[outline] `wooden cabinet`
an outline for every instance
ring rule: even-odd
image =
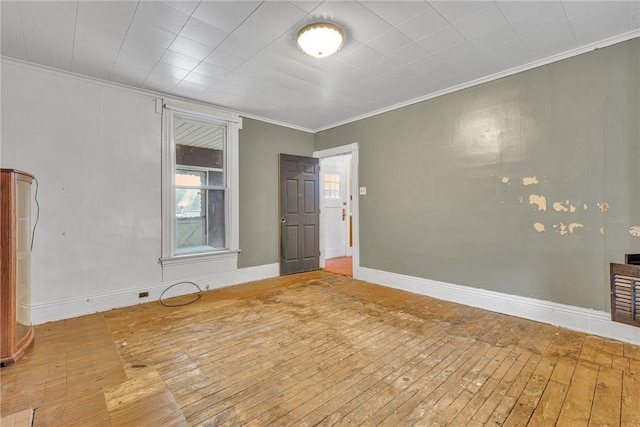
[[[34,177],[27,173],[9,169],[0,169],[0,176],[0,338],[0,362],[3,366],[14,362],[20,358],[33,340],[33,330],[30,311],[31,301],[31,188]]]

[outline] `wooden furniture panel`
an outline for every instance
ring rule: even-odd
[[[31,293],[31,269],[30,265],[31,253],[31,186],[34,177],[27,173],[11,169],[1,169],[0,174],[0,290],[0,362],[2,366],[13,363],[20,358],[33,339],[33,329],[31,323],[30,307]]]

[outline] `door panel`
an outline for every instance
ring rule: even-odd
[[[298,180],[287,180],[287,188],[285,193],[287,198],[285,206],[286,206],[286,213],[291,214],[296,214],[298,211],[297,197],[298,191]]]
[[[285,261],[296,261],[298,258],[298,230],[297,226],[285,226],[284,236],[286,240],[284,245],[285,249]]]
[[[349,215],[347,199],[348,195],[347,162],[347,156],[340,156],[323,159],[322,165],[322,174],[324,186],[323,201],[323,219],[324,251],[325,259],[346,256],[349,243],[348,239]]]
[[[319,269],[319,159],[313,158],[280,154],[280,202],[281,246],[280,273],[283,275]]]
[[[318,204],[316,200],[318,196],[318,191],[316,190],[319,185],[317,181],[313,181],[305,180],[304,185],[304,214],[312,214],[316,213]]]

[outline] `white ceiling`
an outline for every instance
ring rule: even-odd
[[[216,104],[253,116],[307,130],[319,130],[445,90],[548,58],[640,35],[640,1],[234,1],[1,1],[1,55],[122,84]],[[329,19],[345,29],[346,41],[342,50],[327,59],[308,57],[297,49],[294,40],[297,32],[304,24],[320,19]]]

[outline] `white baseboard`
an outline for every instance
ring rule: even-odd
[[[170,286],[176,283],[187,282],[192,282],[198,285],[202,290],[219,288],[252,281],[279,276],[279,263],[265,265],[240,269],[228,272],[196,277],[187,278],[179,281],[135,287],[108,293],[96,294],[79,298],[67,299],[31,305],[31,319],[33,324],[41,324],[46,322],[70,318],[94,313],[158,300],[163,292]],[[174,287],[165,294],[163,298],[199,292],[195,286],[185,283]],[[139,292],[148,292],[150,296],[143,298],[138,298]]]
[[[358,267],[357,279],[369,282],[474,307],[536,321],[634,344],[640,344],[640,328],[635,327],[611,321],[609,313],[605,312],[503,293],[409,276],[362,267]]]

